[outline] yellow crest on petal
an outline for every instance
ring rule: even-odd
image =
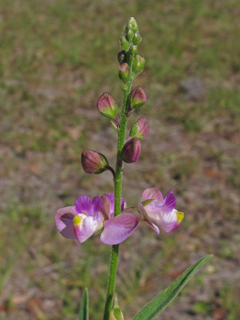
[[[80,226],[83,220],[83,217],[78,215],[76,215],[73,220],[74,227],[75,226]]]
[[[181,222],[184,218],[184,213],[182,212],[178,212],[177,210],[176,214],[177,216],[177,223],[181,223]]]

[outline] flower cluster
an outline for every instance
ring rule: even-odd
[[[76,239],[81,243],[85,242],[88,238],[97,233],[101,233],[100,240],[107,245],[115,245],[121,243],[130,236],[137,227],[139,223],[139,218],[134,214],[127,212],[131,208],[126,208],[126,202],[121,198],[121,209],[122,213],[114,217],[114,195],[110,193],[104,194],[101,198],[97,196],[92,200],[86,196],[79,197],[75,203],[75,205],[59,209],[55,217],[57,227],[63,237],[70,239]],[[143,192],[142,201],[137,207],[130,207],[136,209],[140,214],[143,221],[159,234],[159,227],[166,232],[170,232],[179,227],[185,215],[175,209],[176,201],[172,191],[164,199],[160,191],[156,188],[148,188]]]
[[[120,203],[123,166],[124,162],[128,164],[134,163],[138,160],[141,150],[141,144],[143,139],[148,135],[149,129],[149,125],[146,117],[140,117],[131,128],[128,138],[126,136],[127,120],[133,113],[137,109],[141,108],[147,101],[147,96],[145,90],[139,86],[132,89],[132,82],[143,70],[145,63],[145,59],[137,54],[139,45],[142,39],[140,35],[137,23],[134,18],[130,18],[124,28],[120,43],[122,50],[118,54],[119,68],[118,73],[124,93],[123,104],[120,121],[118,117],[118,105],[113,97],[108,93],[103,93],[99,98],[96,106],[99,113],[110,120],[114,126],[118,131],[118,148],[116,166],[116,171],[109,165],[109,161],[103,154],[89,149],[83,151],[81,157],[82,166],[85,172],[89,174],[100,174],[108,170],[113,174],[116,199],[115,203],[113,194],[105,194],[101,197],[94,197],[92,201],[86,196],[82,196],[77,199],[74,206],[66,207],[58,210],[56,217],[56,224],[59,231],[65,238],[76,239],[81,243],[85,241],[94,234],[100,234],[100,238],[103,243],[110,245],[118,244],[122,242],[131,235],[138,225],[140,220],[137,215],[129,212],[134,209],[143,221],[155,231],[159,234],[161,228],[166,232],[170,232],[179,227],[184,217],[183,213],[179,212],[175,209],[176,201],[172,191],[164,198],[161,192],[156,188],[149,188],[144,191],[142,197],[142,201],[137,206],[126,208],[126,204],[122,198],[120,207]],[[113,204],[116,203],[116,211]]]

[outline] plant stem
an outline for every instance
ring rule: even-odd
[[[128,99],[131,91],[132,81],[133,81],[132,76],[132,62],[129,66],[129,76],[126,88],[124,91],[123,105],[122,110],[119,130],[118,133],[118,141],[117,156],[115,176],[114,183],[114,206],[115,210],[114,215],[116,216],[121,213],[121,203],[122,187],[123,167],[123,163],[121,160],[121,154],[125,141],[126,130],[127,120],[126,114]],[[104,320],[109,320],[109,315],[112,303],[112,298],[113,298],[112,294],[115,289],[115,282],[117,270],[118,259],[119,245],[112,245],[112,254],[110,264],[110,271],[108,283],[107,294],[104,313]]]

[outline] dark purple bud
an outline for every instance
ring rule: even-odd
[[[145,90],[141,87],[137,87],[131,92],[130,105],[131,109],[135,109],[140,107],[146,102],[147,98]]]
[[[119,52],[118,55],[118,60],[120,64],[120,65],[124,63],[126,60],[126,52],[123,50]]]
[[[141,149],[141,143],[139,139],[134,137],[135,138],[133,138],[126,142],[122,150],[121,157],[122,160],[127,163],[133,163],[137,161],[138,160]]]
[[[100,153],[90,150],[84,150],[82,153],[81,160],[82,166],[85,172],[89,174],[99,174],[109,169],[109,166],[108,161],[104,155]]]
[[[118,108],[113,97],[109,94],[107,93],[103,93],[98,100],[97,104],[97,108],[98,110],[102,115],[111,119],[115,119],[117,115]]]
[[[145,117],[141,117],[133,126],[130,132],[130,137],[135,137],[141,140],[148,135],[149,129],[149,125],[147,119]]]
[[[127,63],[124,63],[120,66],[119,71],[119,77],[122,81],[123,83],[127,83],[129,75],[129,67]]]

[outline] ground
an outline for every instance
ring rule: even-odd
[[[240,61],[239,22],[240,6],[238,0],[221,0],[123,1],[45,0],[9,1],[1,0],[0,7],[1,47],[0,66],[0,175],[1,212],[0,219],[1,254],[0,261],[0,318],[4,320],[44,320],[77,319],[79,301],[86,285],[90,293],[91,320],[101,318],[106,288],[110,247],[103,245],[97,236],[81,245],[74,241],[64,239],[55,228],[54,217],[58,208],[73,204],[79,195],[100,196],[113,190],[112,176],[109,172],[97,176],[85,175],[80,164],[81,152],[86,148],[96,150],[106,155],[114,167],[117,133],[107,119],[102,117],[96,110],[97,99],[104,92],[110,92],[121,107],[122,92],[118,74],[117,54],[120,49],[118,41],[124,25],[131,15],[137,19],[143,40],[138,51],[146,60],[146,68],[133,84],[145,87],[148,99],[146,105],[132,115],[127,129],[141,116],[146,116],[150,125],[150,133],[143,141],[139,162],[124,167],[123,196],[129,206],[138,203],[145,188],[154,186],[159,188],[165,196],[172,188],[177,200],[177,210],[185,212],[185,218],[180,228],[172,233],[158,235],[145,225],[141,225],[132,236],[121,245],[117,289],[120,305],[127,319],[131,319],[155,294],[164,289],[190,265],[206,254],[212,253],[215,257],[186,286],[179,297],[156,319],[173,320],[238,320],[240,316],[239,300],[240,226],[239,207],[240,171]]]

